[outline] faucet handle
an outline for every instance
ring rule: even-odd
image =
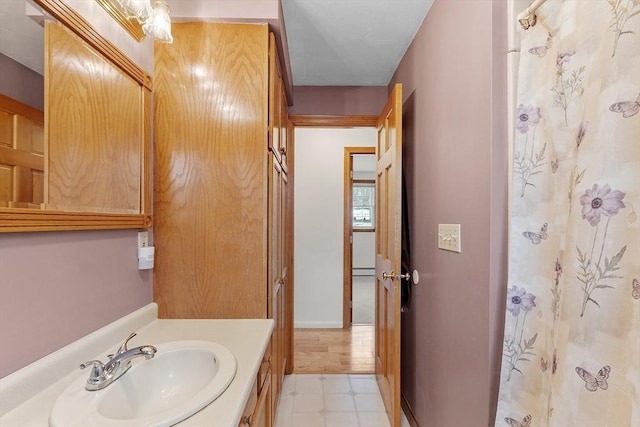
[[[116,354],[120,354],[125,352],[128,350],[127,345],[127,344],[131,339],[137,335],[137,333],[136,332],[132,332],[125,340],[118,350]]]
[[[83,369],[91,367],[91,372],[87,381],[89,383],[98,383],[103,379],[104,375],[104,366],[102,362],[98,360],[93,360],[80,364],[80,368]]]

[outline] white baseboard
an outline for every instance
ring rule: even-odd
[[[294,328],[304,329],[308,328],[309,329],[315,329],[336,328],[342,328],[343,326],[342,322],[330,321],[294,321]]]
[[[375,276],[375,267],[371,267],[373,268],[354,268],[352,271],[352,276],[356,277],[357,276]]]

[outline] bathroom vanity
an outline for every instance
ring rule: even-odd
[[[257,426],[268,425],[269,414],[270,382],[265,380],[270,373],[270,349],[269,344],[273,327],[273,319],[157,319],[157,304],[152,303],[110,324],[0,380],[0,426],[49,426],[49,417],[54,404],[58,398],[69,386],[80,378],[86,379],[90,373],[79,368],[80,364],[93,359],[106,360],[107,354],[114,353],[131,332],[138,332],[129,345],[152,345],[162,349],[162,344],[180,341],[208,341],[224,346],[233,354],[236,364],[235,376],[224,392],[212,402],[191,416],[178,423],[179,426],[217,427]],[[80,387],[79,393],[101,393],[110,389],[89,392]],[[143,364],[148,361],[143,358],[133,363]],[[125,373],[118,381],[127,378]],[[129,373],[137,369],[135,364]]]

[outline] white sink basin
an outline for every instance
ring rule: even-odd
[[[215,343],[204,341],[176,341],[168,343],[155,345],[158,351],[153,359],[147,360],[143,358],[134,359],[132,368],[120,378],[103,390],[95,391],[84,390],[87,377],[85,371],[65,389],[53,405],[49,420],[50,427],[97,426],[137,427],[146,426],[169,426],[179,422],[199,411],[213,401],[224,392],[234,378],[236,370],[236,362],[234,357],[226,347]]]

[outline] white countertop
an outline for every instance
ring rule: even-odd
[[[48,420],[52,405],[61,392],[74,380],[80,376],[87,376],[86,372],[79,370],[79,364],[92,359],[106,359],[105,355],[114,352],[129,333],[134,331],[138,334],[131,343],[136,345],[161,343],[182,340],[200,340],[216,342],[225,346],[234,354],[237,364],[237,373],[225,392],[209,405],[189,418],[178,424],[182,427],[237,427],[243,410],[269,341],[273,327],[273,321],[269,319],[156,319],[157,308],[154,303],[127,316],[0,380],[0,427],[44,427],[49,425]]]

